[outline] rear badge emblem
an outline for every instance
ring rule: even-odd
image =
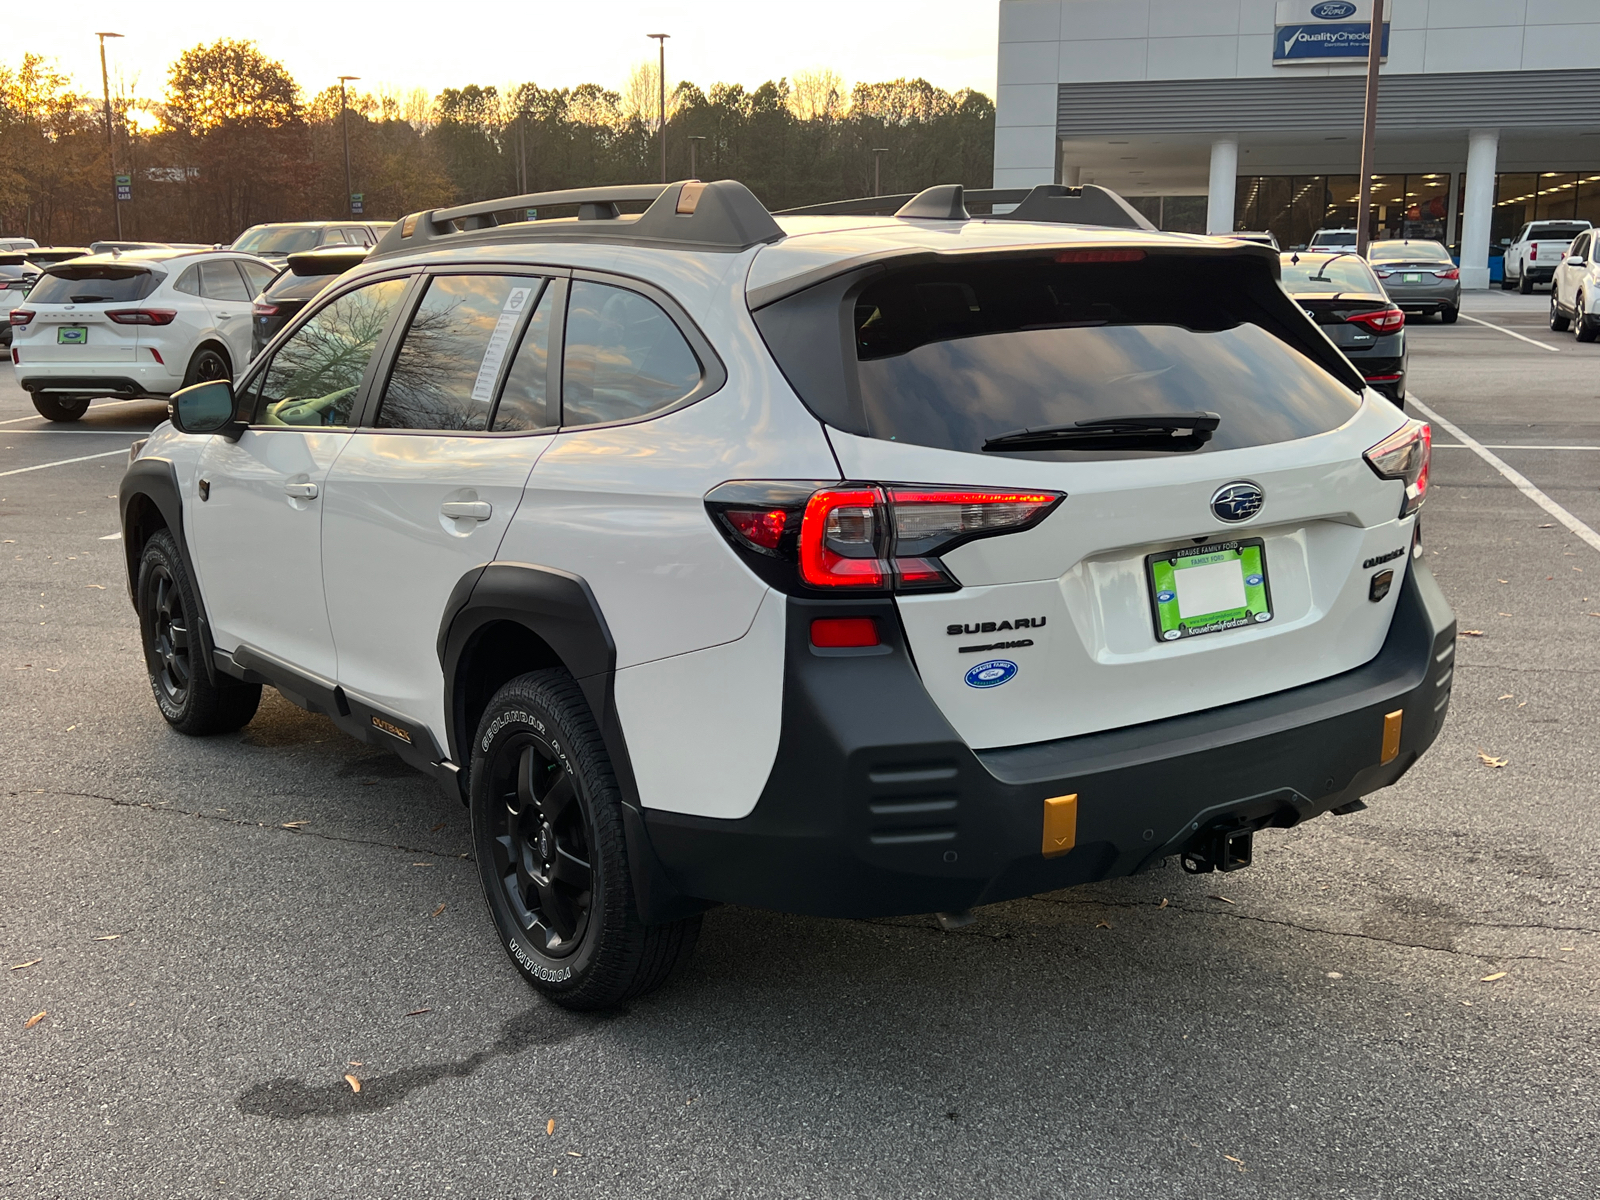
[[[1211,509],[1220,520],[1231,523],[1243,522],[1256,515],[1262,507],[1264,496],[1261,487],[1246,481],[1238,481],[1219,488],[1211,499]]]
[[[981,689],[997,687],[1011,680],[1018,672],[1018,665],[1013,661],[1002,659],[994,659],[976,665],[965,673],[965,681],[968,686]]]

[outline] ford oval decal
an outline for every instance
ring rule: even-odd
[[[966,672],[965,681],[968,686],[983,689],[997,687],[1007,682],[1017,674],[1019,668],[1015,662],[1003,659],[996,659],[977,664]]]
[[[1321,20],[1343,20],[1352,16],[1357,10],[1357,5],[1346,0],[1324,0],[1324,2],[1313,5],[1310,10],[1312,16]]]

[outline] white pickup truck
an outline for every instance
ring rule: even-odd
[[[1577,234],[1592,227],[1588,220],[1538,220],[1525,225],[1505,250],[1501,289],[1508,290],[1515,286],[1521,294],[1530,294],[1534,284],[1550,282],[1563,255]]]

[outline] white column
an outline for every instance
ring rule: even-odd
[[[1214,141],[1211,147],[1209,184],[1206,228],[1209,233],[1230,233],[1234,230],[1238,147],[1237,138],[1225,138]]]
[[[1462,202],[1461,281],[1464,289],[1487,289],[1491,280],[1488,264],[1489,243],[1498,143],[1498,129],[1469,131],[1467,166]]]

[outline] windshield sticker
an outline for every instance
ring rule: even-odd
[[[513,331],[532,291],[530,287],[513,287],[510,292],[486,348],[471,395],[474,402],[489,403],[493,398],[494,387],[509,347]]]

